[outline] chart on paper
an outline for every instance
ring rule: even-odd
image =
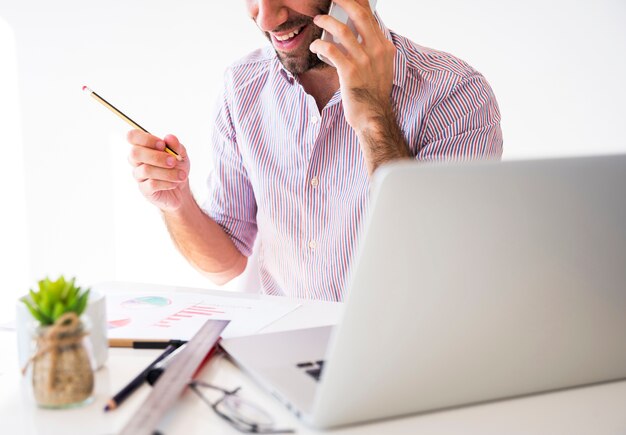
[[[218,318],[227,313],[218,307],[217,307],[201,303],[199,304],[195,304],[171,315],[161,320],[155,324],[155,326],[165,328],[175,327],[179,322],[196,317],[204,317],[206,318],[211,317]]]
[[[283,301],[267,300],[242,297],[225,297],[192,293],[154,293],[147,294],[124,294],[112,293],[106,295],[107,304],[108,338],[126,338],[151,340],[156,339],[189,339],[208,319],[232,321],[221,336],[225,338],[253,334],[297,308],[300,304],[287,300]]]

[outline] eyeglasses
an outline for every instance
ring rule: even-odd
[[[239,431],[243,433],[264,434],[271,434],[294,433],[294,429],[276,429],[274,426],[274,419],[268,413],[252,403],[238,396],[240,387],[230,391],[198,380],[194,380],[188,385],[201,399],[204,402],[212,408],[217,415],[228,422],[232,426]],[[212,402],[204,396],[200,389],[202,387],[218,391],[223,394],[219,400]]]

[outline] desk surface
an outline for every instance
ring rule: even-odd
[[[626,434],[626,381],[623,381],[497,402],[335,430],[330,433],[351,434],[456,434],[461,433],[500,434]],[[111,349],[107,365],[96,373],[95,401],[83,408],[60,411],[38,409],[33,403],[28,383],[19,376],[15,332],[0,331],[0,347],[3,351],[0,358],[0,432],[8,434],[115,434],[121,429],[150,392],[150,386],[144,386],[115,411],[105,414],[102,410],[107,400],[159,354],[157,350]],[[242,387],[240,395],[258,404],[273,415],[280,427],[293,427],[301,434],[318,433],[304,426],[278,402],[262,390],[247,376],[240,371],[224,356],[218,356],[209,363],[200,374],[201,379],[226,388]],[[187,390],[175,407],[163,420],[160,427],[164,435],[225,434],[239,434],[218,417],[192,393]],[[318,302],[307,302],[294,312],[267,328],[267,332],[334,323],[340,316],[341,304]],[[117,289],[123,288],[124,284],[117,284]]]

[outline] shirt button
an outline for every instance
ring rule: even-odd
[[[311,186],[314,188],[318,187],[319,183],[319,179],[316,175],[316,177],[313,177],[310,182]]]
[[[312,124],[316,124],[319,120],[319,118],[318,117],[314,115],[315,116],[311,116],[310,121]]]
[[[310,242],[309,240],[308,246],[310,250],[315,250],[317,246],[317,245],[316,241],[312,240]]]

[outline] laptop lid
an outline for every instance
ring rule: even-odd
[[[391,164],[378,170],[373,184],[370,212],[351,275],[344,315],[332,337],[310,424],[321,428],[617,379],[626,377],[626,194],[626,155],[513,162],[474,162],[467,164],[428,165],[411,162]]]

